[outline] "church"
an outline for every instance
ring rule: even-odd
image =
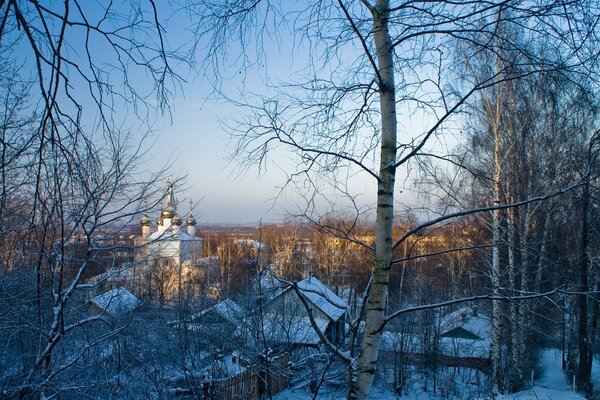
[[[157,301],[163,304],[170,304],[183,295],[187,298],[195,297],[203,290],[208,269],[207,259],[203,257],[202,238],[196,236],[196,220],[190,211],[185,221],[185,229],[182,220],[178,213],[173,184],[169,182],[162,204],[160,215],[156,222],[156,230],[152,232],[152,221],[146,213],[141,218],[141,233],[133,237],[133,261],[114,265],[105,272],[90,279],[88,283],[93,284],[97,290],[108,290],[122,287],[144,300]]]
[[[168,262],[173,265],[186,264],[196,264],[202,256],[202,239],[196,236],[196,221],[191,212],[185,221],[186,228],[182,228],[182,220],[178,214],[176,201],[174,193],[173,184],[169,182],[160,216],[156,222],[157,230],[151,234],[152,220],[146,213],[141,220],[141,236],[135,239],[135,249],[134,262],[139,263]]]

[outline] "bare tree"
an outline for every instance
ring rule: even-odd
[[[49,398],[65,392],[84,394],[87,385],[69,381],[70,371],[82,364],[94,347],[112,335],[84,335],[89,324],[111,325],[106,316],[86,317],[74,312],[83,299],[77,298],[77,287],[89,270],[112,246],[111,235],[123,229],[144,206],[144,200],[157,198],[160,188],[153,185],[162,178],[163,170],[143,177],[140,167],[147,145],[143,134],[134,138],[126,126],[132,123],[124,109],[146,120],[157,106],[166,111],[171,90],[177,78],[168,64],[172,58],[164,45],[163,32],[154,1],[103,5],[73,0],[50,4],[15,0],[0,1],[0,55],[2,67],[0,82],[3,88],[2,119],[0,216],[2,248],[19,255],[4,265],[1,291],[3,300],[18,295],[19,302],[11,305],[13,313],[2,324],[2,335],[8,334],[7,345],[14,345],[11,331],[15,330],[20,341],[18,368],[3,365],[3,391],[17,397],[39,396]],[[141,72],[150,78],[145,84],[137,78]]]
[[[376,187],[376,199],[372,202],[376,220],[374,245],[362,244],[372,251],[372,273],[364,311],[359,318],[364,321],[361,348],[356,355],[339,353],[352,367],[348,398],[365,398],[372,385],[382,331],[388,321],[399,313],[386,313],[389,282],[394,250],[420,229],[477,211],[495,210],[508,206],[498,202],[476,210],[444,210],[441,215],[395,237],[393,233],[397,188],[396,175],[410,177],[410,166],[424,158],[443,158],[443,136],[450,133],[466,101],[480,90],[521,77],[519,73],[506,74],[502,65],[485,76],[455,85],[457,66],[452,55],[458,42],[472,43],[467,59],[485,51],[499,56],[507,50],[524,55],[521,62],[531,66],[526,75],[549,69],[580,67],[584,56],[595,58],[597,52],[589,39],[598,33],[586,21],[598,17],[598,8],[593,2],[578,1],[563,5],[552,1],[454,2],[449,1],[397,2],[386,1],[336,2],[311,1],[296,8],[287,8],[274,1],[192,2],[191,9],[198,13],[198,33],[209,37],[208,58],[220,78],[222,56],[227,56],[228,36],[241,38],[241,70],[255,62],[268,62],[267,46],[262,47],[267,37],[287,37],[283,29],[289,26],[296,43],[294,50],[304,53],[306,80],[282,86],[274,97],[255,97],[242,103],[248,113],[237,123],[230,124],[231,132],[240,140],[236,154],[249,165],[265,166],[269,149],[282,145],[297,155],[298,166],[287,185],[300,188],[308,202],[304,214],[316,213],[318,199],[329,196],[320,190],[327,185],[332,192],[345,196],[356,212],[363,212],[349,186],[356,174],[372,178]],[[498,23],[523,27],[527,41],[548,50],[545,57],[529,55],[520,42],[496,41]],[[251,49],[258,53],[258,61],[251,57]],[[420,118],[422,125],[409,122]]]

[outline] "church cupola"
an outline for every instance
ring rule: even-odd
[[[196,221],[196,220],[191,213],[190,213],[189,217],[186,220],[186,225],[191,226],[195,226],[197,222]]]
[[[174,195],[173,190],[173,184],[169,181],[165,199],[165,204],[161,212],[161,218],[163,222],[164,229],[167,229],[171,226],[172,220],[176,215],[176,210],[175,206],[176,204]]]
[[[181,219],[176,213],[172,220],[173,230],[173,232],[177,233],[181,230],[182,221]]]
[[[187,230],[187,234],[191,236],[195,237],[196,232],[196,228],[195,227],[197,222],[192,213],[193,205],[193,203],[191,199],[190,201],[190,212],[188,217],[186,220]]]
[[[191,213],[190,213],[189,217],[186,219],[187,231],[188,235],[193,236],[195,236],[196,230],[196,220]]]
[[[149,236],[150,234],[151,220],[147,214],[144,214],[142,218],[141,217],[142,233],[142,237],[145,238]]]

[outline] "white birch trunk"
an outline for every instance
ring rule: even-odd
[[[492,372],[493,390],[495,394],[499,394],[502,390],[501,365],[501,347],[500,343],[502,326],[501,321],[502,307],[499,299],[500,293],[500,237],[501,233],[500,228],[500,210],[493,211],[492,230],[493,238],[492,261],[492,270],[491,277],[494,299],[492,303],[492,335],[491,352]],[[494,197],[494,205],[499,205],[500,203],[496,196],[499,191],[499,185],[495,182]],[[499,166],[495,166],[499,171]]]
[[[521,357],[520,350],[522,346],[522,331],[520,306],[514,301],[510,303],[511,333],[510,339],[511,345],[510,380],[510,387],[511,391],[516,390],[522,374],[521,365]],[[519,271],[516,258],[517,249],[516,224],[517,226],[516,215],[516,210],[512,208],[507,211],[508,217],[507,225],[508,241],[508,267],[510,286],[513,295],[517,294],[520,288],[518,276],[522,271]]]
[[[544,223],[543,228],[542,239],[536,271],[534,285],[534,291],[538,293],[541,289],[541,285],[543,272],[545,266],[548,238],[551,223],[550,212],[550,207],[546,207],[546,211],[544,213]]]
[[[393,207],[394,198],[397,124],[395,96],[395,88],[393,62],[393,50],[388,28],[389,0],[378,0],[373,11],[374,37],[379,78],[379,88],[381,115],[381,153],[377,200],[375,255],[372,273],[372,279],[366,302],[365,325],[360,352],[355,366],[348,396],[349,399],[365,399],[372,385],[377,362],[388,294],[389,275],[391,266],[392,254]]]
[[[494,209],[492,217],[492,263],[491,280],[494,299],[492,302],[492,340],[491,347],[492,381],[494,395],[503,392],[501,370],[501,344],[502,322],[501,323],[502,305],[500,299],[500,277],[501,273],[500,256],[501,234],[501,214],[499,209]],[[494,137],[494,176],[493,203],[497,208],[501,203],[501,172],[502,170],[500,158],[500,114],[501,108],[499,95],[497,95],[495,101],[495,108],[492,122],[492,126]]]

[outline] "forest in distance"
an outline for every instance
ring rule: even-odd
[[[86,1],[0,0],[0,399],[132,399],[349,398],[513,399],[561,396],[569,399],[600,398],[598,359],[600,352],[600,4],[595,0],[309,0],[289,3],[274,0]],[[188,174],[177,173],[188,152],[214,149],[213,134],[229,139],[228,169],[266,177],[281,176],[272,195],[274,204],[291,200],[295,207],[285,222],[246,227],[202,224],[202,202],[184,207],[196,173],[217,181],[222,203],[250,214],[249,197],[227,184],[220,167],[187,162]],[[198,106],[182,96],[200,91],[204,110],[214,110],[220,126],[187,119],[185,141],[156,141],[156,127],[177,123],[178,110]]]

